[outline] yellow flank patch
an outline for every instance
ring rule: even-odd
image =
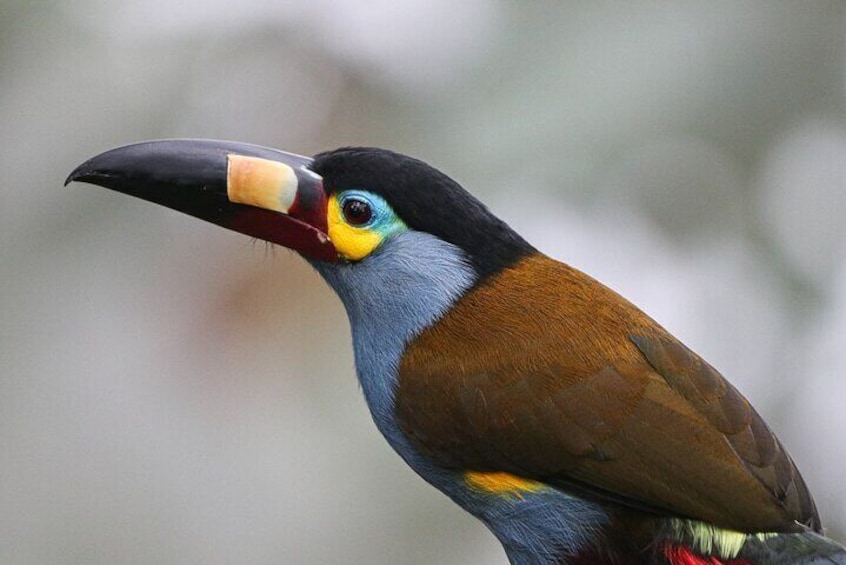
[[[352,226],[345,221],[338,201],[335,195],[332,195],[328,203],[327,220],[329,238],[337,251],[347,259],[358,261],[369,255],[381,242],[382,236],[378,233],[371,229]]]
[[[296,174],[290,166],[279,162],[260,158],[230,154],[228,158],[227,173],[227,192],[228,198],[231,202],[249,205],[286,214],[293,203],[297,193],[298,181]]]
[[[523,493],[534,493],[539,491],[544,487],[543,483],[528,479],[523,478],[506,472],[483,472],[467,471],[464,475],[465,482],[472,488],[482,491],[501,496],[514,496],[518,498],[522,498]]]

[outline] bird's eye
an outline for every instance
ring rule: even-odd
[[[361,226],[367,224],[372,219],[373,213],[370,203],[362,199],[353,197],[345,199],[342,206],[343,213],[345,218],[348,223],[354,226]]]

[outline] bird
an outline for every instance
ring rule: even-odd
[[[241,142],[180,139],[142,142],[112,149],[83,162],[66,179],[94,184],[169,207],[229,229],[294,250],[307,260],[341,299],[350,322],[356,374],[375,425],[396,453],[421,477],[482,522],[497,537],[512,565],[586,564],[683,565],[846,564],[846,548],[826,536],[811,493],[784,446],[748,401],[713,367],[629,301],[585,273],[541,253],[453,179],[420,160],[385,149],[347,146],[308,157]]]

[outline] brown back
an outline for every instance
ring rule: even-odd
[[[749,532],[793,530],[798,522],[820,529],[815,505],[800,475],[781,444],[748,402],[716,371],[628,301],[581,272],[538,253],[492,277],[462,298],[440,322],[426,330],[409,346],[400,366],[396,413],[403,430],[421,451],[449,468],[505,471],[637,507],[708,522],[720,527]]]

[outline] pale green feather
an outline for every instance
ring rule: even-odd
[[[715,555],[725,559],[732,559],[736,557],[743,547],[749,535],[741,532],[718,528],[710,524],[691,520],[673,519],[670,526],[676,539],[690,540],[692,549],[704,555]],[[758,533],[753,535],[762,541],[777,535],[776,533]]]

